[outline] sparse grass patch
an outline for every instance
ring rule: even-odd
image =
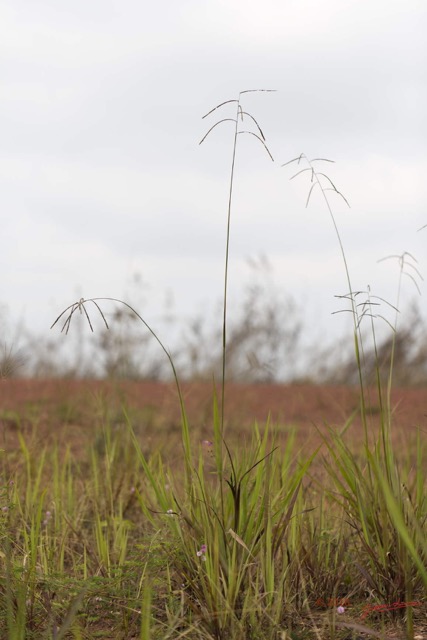
[[[248,434],[246,445],[234,449],[224,458],[222,479],[216,469],[214,443],[204,442],[192,450],[192,474],[189,482],[185,464],[173,460],[173,470],[155,450],[145,450],[142,435],[134,438],[130,422],[127,431],[116,432],[107,427],[94,436],[85,456],[63,455],[58,447],[29,450],[23,440],[20,452],[13,455],[14,473],[3,453],[0,472],[4,486],[1,496],[1,587],[0,624],[9,632],[4,637],[53,638],[67,619],[71,621],[66,637],[139,637],[145,627],[153,638],[176,637],[185,632],[189,638],[279,638],[291,631],[295,638],[329,637],[332,628],[337,639],[346,636],[340,624],[347,622],[375,628],[395,626],[397,621],[411,615],[416,626],[427,606],[375,613],[361,620],[366,605],[424,600],[423,570],[415,558],[425,561],[426,483],[421,471],[425,466],[425,444],[420,437],[415,465],[409,450],[407,464],[394,465],[404,490],[390,497],[375,465],[375,451],[360,465],[365,449],[351,452],[334,431],[325,437],[325,446],[311,460],[309,454],[297,453],[291,436],[287,446],[275,450],[268,428]],[[347,599],[349,604],[341,616],[327,603]],[[405,530],[415,546],[413,554]],[[140,613],[150,610],[148,621]]]

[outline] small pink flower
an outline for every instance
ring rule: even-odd
[[[51,511],[47,510],[45,513],[45,518],[42,523],[45,526],[47,526],[52,517],[52,515]]]
[[[338,614],[342,614],[345,613],[345,608],[342,606],[338,606],[337,608],[337,612]]]
[[[202,561],[206,561],[206,553],[207,547],[204,543],[196,553],[197,556],[201,558]]]

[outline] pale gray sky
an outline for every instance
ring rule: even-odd
[[[140,0],[2,0],[0,12],[0,200],[1,206],[0,303],[7,305],[12,323],[20,319],[45,333],[60,310],[81,296],[123,296],[131,276],[138,271],[150,286],[148,308],[138,309],[154,325],[167,289],[173,293],[177,313],[184,317],[215,304],[222,290],[226,213],[233,130],[232,122],[218,126],[200,147],[199,140],[218,117],[235,117],[232,105],[202,121],[202,116],[218,103],[237,97],[240,90],[258,88],[276,89],[277,93],[247,94],[242,105],[260,122],[275,164],[251,135],[239,137],[231,243],[231,292],[239,292],[248,257],[265,253],[274,267],[276,284],[305,304],[308,322],[333,335],[341,320],[328,314],[338,307],[334,295],[347,291],[342,262],[331,222],[319,194],[314,193],[310,207],[304,209],[308,186],[305,180],[288,181],[294,170],[280,165],[303,152],[336,160],[324,168],[350,202],[351,210],[331,194],[331,202],[342,234],[355,289],[367,288],[394,302],[398,271],[396,264],[376,263],[382,256],[410,251],[418,260],[420,273],[427,277],[427,230],[416,232],[427,220],[427,43],[427,3],[423,0],[266,0],[182,0],[155,2]],[[416,293],[408,279],[407,297]]]

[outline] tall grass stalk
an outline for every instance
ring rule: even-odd
[[[387,407],[389,412],[388,421],[390,426],[391,422],[391,395],[393,380],[393,374],[395,357],[396,341],[396,337],[398,329],[399,313],[402,288],[403,276],[407,276],[411,280],[417,291],[421,295],[420,289],[418,285],[417,278],[422,281],[423,279],[416,265],[417,262],[413,255],[406,251],[399,255],[393,255],[382,258],[379,262],[391,259],[397,259],[399,267],[399,272],[395,308],[395,319],[393,325],[393,338],[391,348],[389,370],[387,385]]]
[[[160,339],[158,335],[139,313],[129,304],[124,301],[114,298],[108,297],[85,299],[83,298],[69,306],[59,315],[51,326],[52,329],[61,319],[65,314],[65,320],[62,326],[61,332],[68,333],[74,315],[78,310],[80,314],[84,313],[92,333],[93,327],[87,308],[88,303],[92,303],[98,311],[101,316],[106,328],[109,328],[106,318],[98,303],[102,301],[111,301],[123,305],[135,315],[154,338],[165,355],[170,365],[177,390],[181,414],[182,438],[182,442],[187,473],[187,480],[189,480],[191,473],[191,453],[189,427],[184,401],[177,371],[171,354]]]
[[[308,206],[313,192],[317,186],[320,191],[330,216],[338,243],[343,263],[348,289],[348,293],[342,297],[347,299],[350,303],[350,308],[353,321],[353,331],[355,355],[358,372],[359,380],[361,411],[361,416],[365,433],[365,441],[368,437],[367,414],[367,408],[365,386],[363,375],[363,342],[360,327],[361,319],[357,303],[357,295],[361,292],[356,292],[353,288],[347,259],[338,225],[326,192],[331,191],[339,195],[344,202],[350,207],[349,203],[345,197],[336,187],[328,175],[315,169],[314,163],[323,162],[332,163],[335,161],[325,158],[315,158],[310,160],[303,152],[299,157],[293,159],[281,165],[282,167],[296,162],[299,165],[301,161],[305,161],[309,166],[302,169],[292,176],[291,180],[303,174],[309,173],[311,185],[306,202],[306,207]],[[322,179],[326,181],[327,187],[322,183]]]
[[[230,121],[234,123],[234,131],[229,186],[227,216],[224,271],[223,304],[222,345],[222,369],[221,392],[221,432],[224,434],[225,398],[226,363],[227,341],[227,314],[228,292],[230,240],[233,189],[238,136],[242,134],[248,134],[254,136],[264,147],[273,162],[273,158],[265,142],[265,137],[262,130],[257,121],[251,114],[243,110],[241,104],[242,96],[250,93],[271,92],[275,90],[256,89],[258,90],[245,90],[240,92],[237,99],[228,100],[216,106],[203,116],[203,119],[209,116],[218,109],[229,104],[236,104],[236,113],[234,118],[224,118],[215,123],[208,131],[202,139],[199,144],[201,144],[215,127],[222,123]],[[245,117],[256,126],[256,131],[239,130],[239,122],[243,123]]]

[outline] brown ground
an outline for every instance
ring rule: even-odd
[[[84,381],[68,380],[11,380],[0,381],[0,447],[7,448],[16,445],[16,432],[30,430],[40,441],[55,434],[71,445],[78,445],[79,441],[93,435],[94,431],[108,420],[112,425],[124,423],[122,406],[126,406],[133,425],[149,438],[156,436],[179,434],[180,413],[176,388],[173,383]],[[257,420],[262,427],[269,416],[271,423],[283,426],[295,425],[301,445],[318,438],[316,427],[321,428],[326,424],[341,428],[348,417],[355,414],[352,432],[356,438],[363,433],[360,422],[358,389],[340,386],[278,385],[251,385],[229,384],[226,390],[226,419],[229,437],[244,432]],[[396,438],[407,440],[416,435],[416,428],[420,427],[424,436],[427,432],[427,388],[393,390],[392,399],[394,433]],[[182,388],[192,432],[202,439],[212,439],[212,385],[203,383],[186,383]],[[376,392],[371,392],[371,426],[374,430],[379,420],[379,404]]]

